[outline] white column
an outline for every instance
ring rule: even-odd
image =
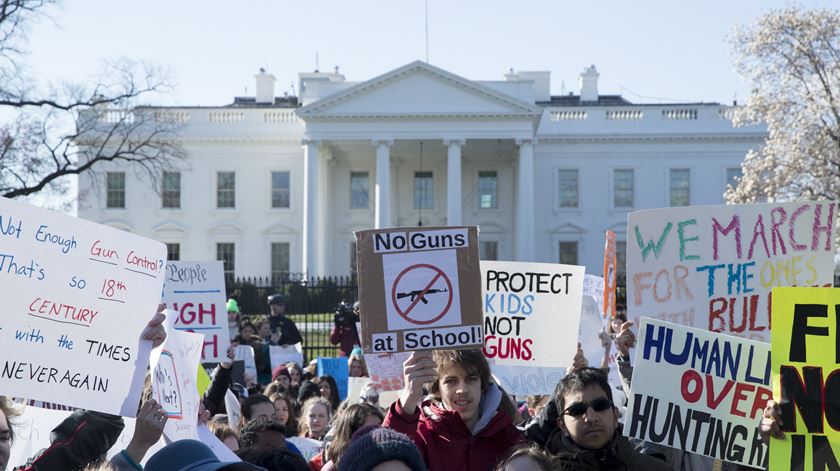
[[[376,177],[374,201],[375,209],[375,215],[374,228],[377,229],[391,227],[390,210],[390,147],[393,143],[393,140],[373,140],[372,143],[376,148]]]
[[[519,147],[518,171],[517,180],[517,203],[515,237],[516,243],[516,260],[521,261],[534,261],[534,175],[533,152],[533,141],[529,139],[521,140],[517,139],[516,143]]]
[[[456,226],[462,224],[462,194],[461,190],[462,176],[461,149],[465,142],[464,140],[450,140],[448,139],[443,141],[448,150],[447,153],[447,225]]]
[[[302,271],[309,276],[321,275],[317,272],[317,261],[319,257],[318,250],[320,244],[318,243],[319,207],[322,203],[319,199],[319,190],[318,185],[320,169],[319,141],[311,140],[304,140],[304,185],[303,224]]]

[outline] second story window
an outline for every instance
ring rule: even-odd
[[[613,173],[613,206],[616,208],[632,208],[634,205],[634,169],[616,169]]]
[[[414,173],[414,209],[434,209],[434,196],[433,173],[429,171],[418,171]]]
[[[113,208],[124,209],[126,205],[125,191],[126,187],[125,172],[106,172],[106,208]]]
[[[168,172],[164,171],[162,175],[162,190],[161,194],[162,198],[162,208],[181,208],[181,172]]]
[[[557,175],[557,199],[559,208],[579,208],[579,181],[577,169],[559,169]]]
[[[480,171],[478,175],[478,204],[479,209],[498,209],[498,173],[495,171]]]
[[[350,172],[350,209],[365,209],[369,208],[369,172]]]
[[[671,169],[669,177],[669,206],[686,206],[690,205],[690,173],[689,169]]]
[[[235,208],[235,172],[226,171],[217,172],[217,208]]]
[[[290,175],[288,171],[271,171],[271,208],[290,208]]]

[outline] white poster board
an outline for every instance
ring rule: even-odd
[[[757,429],[767,400],[772,399],[770,344],[724,335],[642,317],[640,327],[628,408],[623,429],[625,435],[642,440],[757,468],[766,469],[768,449],[762,442]]]
[[[5,313],[0,319],[0,388],[4,395],[40,400],[127,416],[135,415],[149,358],[150,342],[140,340],[141,332],[155,312],[160,299],[166,254],[164,244],[119,230],[0,197],[0,277]]]
[[[256,382],[258,377],[257,374],[257,370],[255,360],[255,355],[254,348],[249,345],[238,345],[235,349],[235,361],[244,361],[244,373],[245,377],[244,379],[246,383],[250,384],[250,381]]]
[[[585,268],[580,266],[513,262],[481,261],[481,272],[485,338],[483,350],[491,365],[491,369],[505,390],[516,395],[550,394],[567,366],[572,364],[577,348]]]
[[[215,363],[225,361],[227,350],[230,344],[230,336],[226,310],[225,285],[222,261],[171,261],[167,264],[163,298],[169,312],[173,314],[174,328],[203,334],[205,338],[202,351],[202,361]]]
[[[833,202],[799,202],[747,205],[701,206],[657,209],[630,213],[628,217],[627,262],[627,303],[629,320],[637,319],[642,315],[674,323],[766,342],[770,342],[770,324],[771,288],[778,286],[832,286],[834,269],[834,240],[837,204]]]
[[[283,346],[279,345],[270,345],[269,348],[270,362],[272,370],[280,365],[284,365],[291,361],[295,362],[299,365],[303,364],[302,344],[299,342],[295,344]]]
[[[385,391],[400,391],[404,388],[403,363],[410,357],[410,352],[402,352],[400,353],[370,353],[364,354],[365,361],[368,371],[371,384],[380,394]]]
[[[605,285],[603,277],[590,274],[584,274],[583,294],[590,296],[595,299],[601,312],[603,313],[603,301]]]
[[[200,399],[196,384],[197,370],[199,366],[204,337],[200,334],[169,329],[165,343],[153,351],[151,356],[152,386],[153,397],[161,406],[168,417],[163,434],[172,441],[183,439],[195,439]]]

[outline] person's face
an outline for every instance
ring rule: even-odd
[[[248,325],[244,327],[243,327],[241,331],[241,334],[244,339],[248,339],[254,335],[254,330],[252,326]]]
[[[620,319],[618,318],[614,318],[610,320],[610,333],[615,334],[619,333],[621,326],[624,322]]]
[[[323,397],[329,399],[331,395],[331,387],[329,382],[327,381],[321,381],[320,384],[320,391],[321,397]]]
[[[380,426],[382,423],[382,421],[378,416],[374,415],[367,415],[364,420],[363,426],[369,425]]]
[[[600,449],[607,445],[614,435],[617,425],[617,412],[603,389],[597,385],[590,385],[580,391],[568,392],[564,397],[564,411],[558,419],[558,424],[577,445],[587,449]],[[574,410],[581,404],[585,405],[585,412],[577,416],[573,415]],[[604,409],[599,412],[594,409]]]
[[[222,441],[231,451],[236,452],[239,450],[239,446],[237,438],[234,436],[229,436]]]
[[[278,316],[284,314],[285,310],[285,304],[278,304],[274,303],[276,304],[270,304],[270,314],[273,316]]]
[[[238,313],[234,311],[227,311],[229,322],[232,323],[236,322],[238,319]]]
[[[269,402],[262,402],[252,406],[251,421],[259,417],[272,417],[276,415],[275,409],[273,404]]]
[[[543,471],[542,467],[530,457],[526,456],[518,456],[506,464],[503,471]]]
[[[329,420],[326,407],[321,404],[315,404],[310,410],[308,415],[306,418],[310,432],[314,436],[321,436],[325,429]]]
[[[371,471],[411,471],[410,467],[401,461],[397,460],[391,460],[379,464],[372,468],[371,467]]]
[[[445,368],[439,372],[439,386],[441,398],[446,409],[457,412],[470,429],[478,418],[478,410],[481,397],[481,382],[479,376],[474,374],[469,374],[462,368],[454,365]]]
[[[265,338],[270,336],[271,334],[270,325],[268,322],[264,322],[260,324],[259,329],[259,336]]]
[[[349,365],[349,377],[359,377],[363,376],[363,369],[360,361],[354,358]]]
[[[288,423],[289,413],[288,405],[286,401],[282,399],[279,399],[274,402],[274,406],[275,412],[277,418],[284,426]]]
[[[267,430],[259,433],[256,443],[254,445],[254,449],[278,449],[286,447],[286,443],[285,436],[280,432],[273,430]]]
[[[5,470],[10,456],[11,438],[11,431],[4,412],[0,409],[0,470]]]
[[[284,390],[288,390],[289,387],[291,382],[289,376],[283,375],[279,375],[276,379],[275,381],[281,386],[282,386]]]
[[[545,407],[551,399],[551,395],[544,395],[536,405],[534,408],[529,408],[528,410],[529,414],[533,417],[537,417],[539,414]]]
[[[300,382],[300,373],[298,369],[296,368],[291,368],[287,371],[289,371],[291,379],[291,383],[294,384],[299,384]]]

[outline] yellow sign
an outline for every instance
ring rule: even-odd
[[[787,287],[772,289],[772,313],[771,350],[774,394],[781,407],[782,430],[786,433],[784,439],[771,439],[770,452],[770,470],[809,470],[840,469],[840,338],[840,288],[800,288]]]
[[[197,375],[196,385],[199,393],[199,396],[202,397],[211,384],[211,379],[201,364],[199,364]]]

